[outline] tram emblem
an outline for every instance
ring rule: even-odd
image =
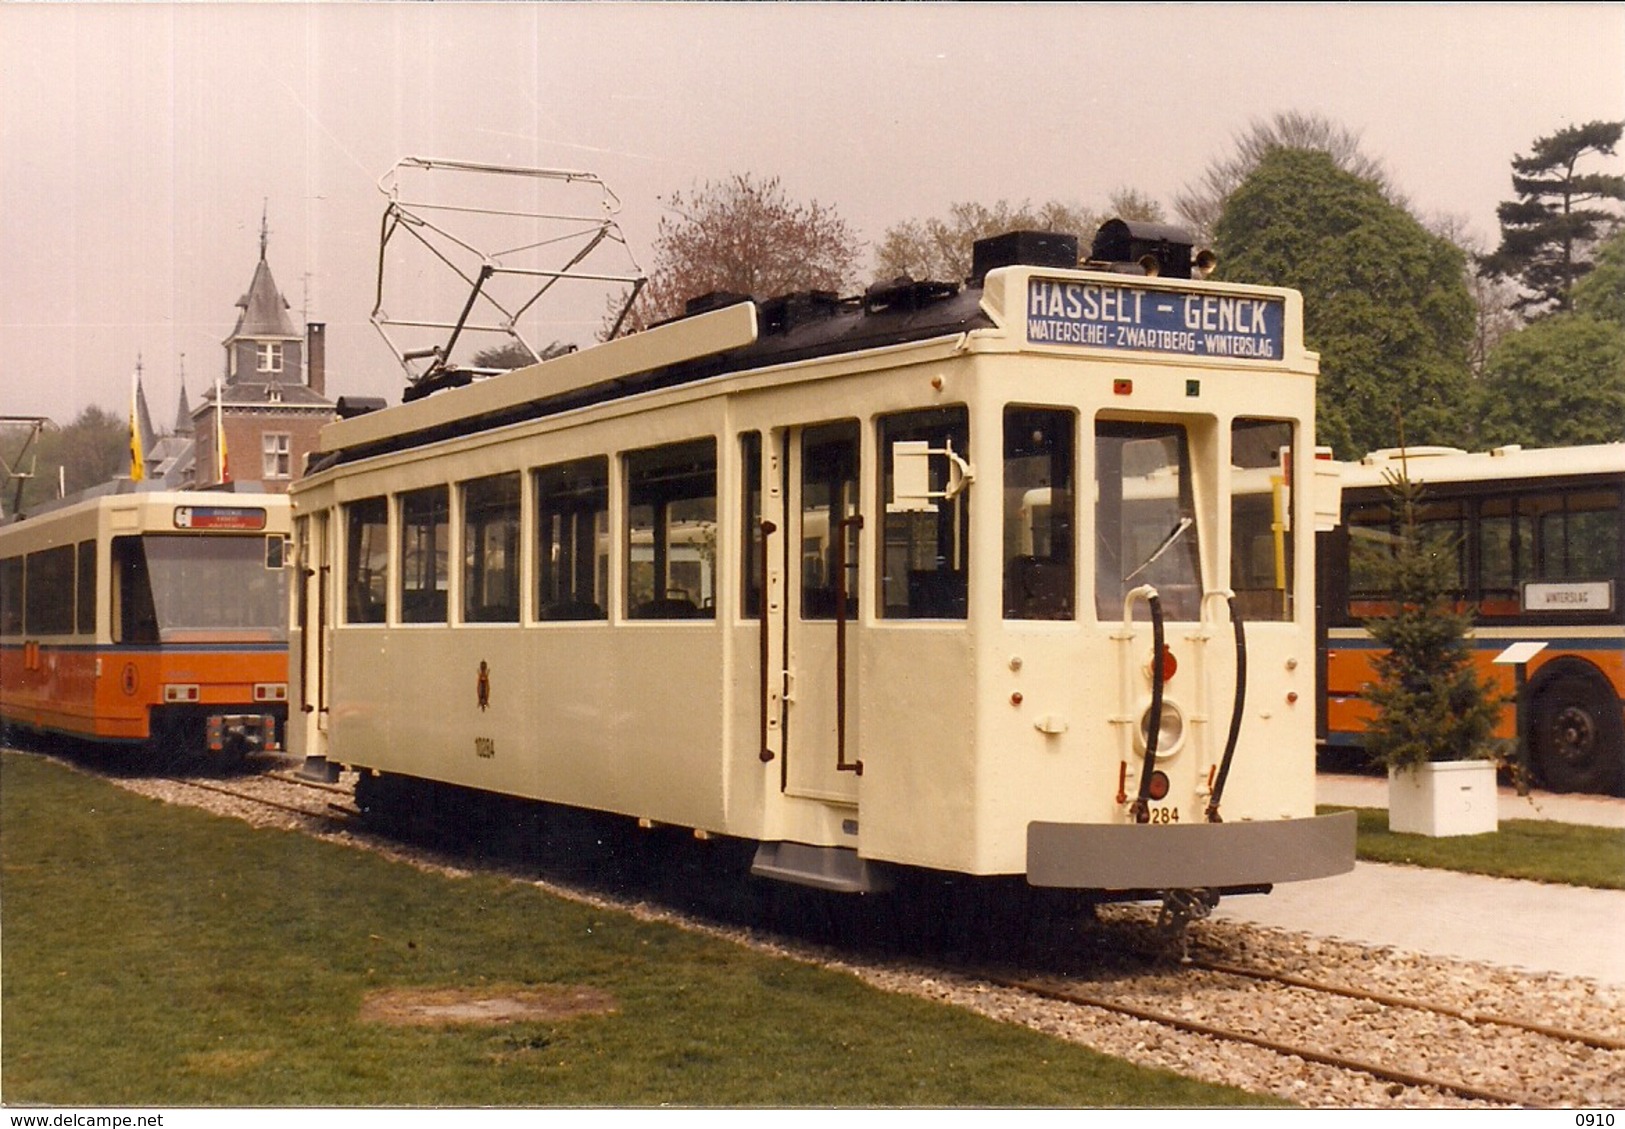
[[[481,711],[485,711],[489,708],[490,692],[490,681],[489,670],[487,662],[482,660],[479,665],[476,688],[478,706]]]

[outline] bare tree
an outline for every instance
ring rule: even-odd
[[[813,288],[838,292],[852,284],[860,243],[832,206],[790,201],[776,176],[758,180],[747,174],[736,174],[722,181],[709,181],[688,193],[675,192],[664,202],[668,214],[659,223],[649,277],[621,331],[630,333],[683,313],[688,299],[715,292],[731,292],[760,299]]]
[[[1277,149],[1300,149],[1326,152],[1340,169],[1375,184],[1390,203],[1409,208],[1407,203],[1394,187],[1381,163],[1360,151],[1359,134],[1318,115],[1284,110],[1265,120],[1254,119],[1247,131],[1236,136],[1233,155],[1215,160],[1195,183],[1187,186],[1175,197],[1175,212],[1202,242],[1211,242],[1213,229],[1231,192],[1256,168],[1264,156]]]
[[[1135,220],[1161,221],[1161,205],[1138,191],[1124,188],[1113,193],[1105,213],[1053,199],[1037,206],[1025,201],[1018,205],[1002,199],[990,205],[966,201],[952,205],[945,217],[905,221],[888,229],[876,254],[876,278],[887,280],[905,275],[917,279],[956,281],[968,277],[972,264],[972,248],[975,240],[1015,230],[1039,230],[1076,235],[1085,252],[1102,221],[1114,217]]]
[[[1497,344],[1506,336],[1522,327],[1523,321],[1516,308],[1517,288],[1506,281],[1484,275],[1476,266],[1486,253],[1483,241],[1471,230],[1468,218],[1459,214],[1440,214],[1429,218],[1425,224],[1428,229],[1462,249],[1468,259],[1465,279],[1475,312],[1474,332],[1468,344],[1468,364],[1475,382],[1483,378],[1487,359]]]

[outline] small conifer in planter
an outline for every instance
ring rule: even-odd
[[[1432,762],[1497,758],[1499,744],[1492,735],[1504,698],[1491,682],[1479,682],[1473,666],[1471,641],[1472,616],[1456,608],[1450,564],[1457,557],[1456,548],[1428,537],[1421,518],[1422,490],[1404,472],[1389,475],[1389,500],[1396,516],[1397,538],[1390,552],[1370,562],[1388,594],[1386,613],[1366,619],[1363,626],[1383,649],[1373,663],[1378,679],[1365,690],[1376,712],[1365,733],[1366,752],[1377,765],[1400,772]]]

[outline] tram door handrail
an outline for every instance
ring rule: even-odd
[[[850,772],[861,777],[863,770],[862,759],[849,761],[846,755],[847,677],[847,614],[848,596],[847,573],[847,532],[849,528],[861,532],[864,520],[860,513],[843,517],[837,524],[835,542],[835,589],[836,679],[837,771]]]
[[[778,530],[776,524],[770,520],[762,519],[759,527],[762,534],[759,610],[760,709],[759,758],[762,763],[772,762],[775,755],[769,743],[771,692],[770,650],[772,623],[768,613],[769,607],[770,566],[771,556],[769,548],[772,535]]]

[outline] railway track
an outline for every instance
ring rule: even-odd
[[[912,954],[907,975],[895,975],[896,956],[822,948],[755,928],[745,930],[652,907],[647,899],[628,899],[625,908],[809,959],[833,961],[881,987],[940,998],[944,980],[962,984],[951,1002],[1047,1030],[1064,1027],[1068,1037],[1096,1046],[1107,1015],[1126,1030],[1127,1051],[1107,1038],[1098,1049],[1133,1059],[1133,1046],[1160,1045],[1181,1073],[1214,1067],[1222,1082],[1240,1055],[1277,1063],[1245,1068],[1261,1076],[1302,1079],[1277,1092],[1312,1105],[1433,1107],[1442,1104],[1534,1108],[1616,1104],[1625,1098],[1625,1040],[1616,1031],[1571,1029],[1527,1017],[1558,1014],[1538,997],[1489,999],[1484,1006],[1437,998],[1438,981],[1380,985],[1354,971],[1342,983],[1234,958],[1236,953],[1271,949],[1290,966],[1321,968],[1323,956],[1292,952],[1292,941],[1263,943],[1254,929],[1237,945],[1215,944],[1210,922],[1198,925],[1191,956],[1178,964],[1146,958],[1066,976],[1052,971],[992,971],[924,953]],[[172,798],[247,818],[255,808],[275,822],[293,816],[329,829],[358,830],[350,787],[311,781],[279,768],[224,778],[176,777],[162,782]],[[566,883],[539,882],[557,894],[616,904],[618,897],[595,890],[590,878],[574,874]],[[456,866],[484,865],[454,849]],[[1339,1100],[1313,1098],[1321,1091],[1361,1096]],[[452,860],[440,849],[429,847],[436,866]],[[153,779],[120,782],[146,792]],[[1047,1006],[1046,1019],[1020,1018]],[[378,836],[396,854],[400,845]]]
[[[1249,1008],[1251,1020],[1226,1009],[1199,1009],[1204,1019],[1176,1013],[1177,1008],[1153,1007],[1136,999],[1136,993],[1113,986],[1085,986],[1063,977],[984,975],[989,982],[1044,998],[1102,1011],[1211,1040],[1220,1045],[1243,1045],[1336,1070],[1362,1074],[1393,1086],[1454,1095],[1469,1101],[1511,1108],[1538,1108],[1550,1104],[1546,1098],[1404,1065],[1418,1050],[1409,1044],[1394,1045],[1394,1058],[1387,1062],[1325,1049],[1348,1044],[1347,1036],[1332,1035],[1324,1041],[1260,1033],[1259,1010]],[[1620,1041],[1608,1037],[1561,1031],[1502,1017],[1460,1017],[1459,1009],[1383,994],[1366,993],[1263,970],[1196,961],[1188,966],[1232,978],[1266,982],[1288,989],[1361,1000],[1388,1009],[1402,1009],[1509,1027],[1544,1038],[1617,1050]],[[1359,1017],[1373,1027],[1383,1022],[1368,1010]],[[1289,1007],[1290,1000],[1282,994],[1273,1001],[1277,1008]],[[1215,994],[1203,991],[1202,998],[1211,1000]]]

